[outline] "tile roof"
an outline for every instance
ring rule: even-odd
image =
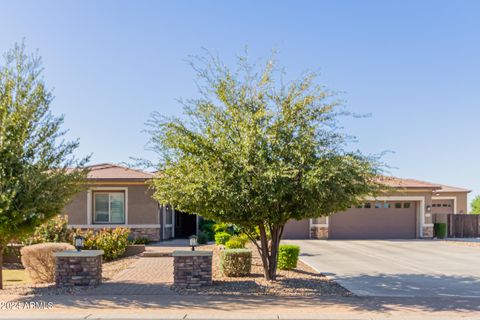
[[[155,174],[123,166],[107,163],[103,163],[99,164],[88,166],[89,172],[87,176],[88,179],[97,180],[144,180],[152,178]]]
[[[401,178],[389,176],[380,176],[378,181],[389,187],[397,188],[430,189],[434,190],[436,192],[471,192],[468,189],[449,186],[444,185],[436,183],[432,183],[414,179],[406,178]]]
[[[124,180],[143,181],[154,177],[155,173],[147,172],[140,170],[109,163],[98,164],[89,166],[88,179],[95,180]],[[382,183],[389,187],[396,188],[419,189],[430,189],[436,192],[471,192],[468,189],[460,188],[434,183],[427,182],[419,180],[406,178],[401,178],[390,176],[381,176],[377,179]]]
[[[444,192],[471,192],[471,190],[464,188],[454,187],[452,186],[442,185],[442,188],[439,190],[436,191],[441,193]]]

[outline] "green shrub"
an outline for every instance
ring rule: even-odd
[[[213,229],[215,233],[225,232],[230,234],[231,235],[235,234],[235,230],[234,225],[222,222],[223,223],[218,223],[213,226]]]
[[[245,248],[246,244],[248,241],[248,237],[247,237],[244,235],[241,235],[237,236],[233,236],[225,243],[225,247],[228,249],[238,249]]]
[[[300,251],[300,247],[295,245],[280,245],[279,247],[278,264],[278,268],[282,270],[291,270],[296,268],[297,266],[298,258]]]
[[[232,277],[237,277],[248,276],[251,271],[252,258],[252,254],[251,250],[247,249],[228,249],[221,252],[221,269],[225,276]]]
[[[47,242],[70,242],[70,236],[71,230],[68,229],[68,222],[66,217],[58,215],[39,226],[35,228],[33,234],[29,237],[22,240],[23,244],[28,245]]]
[[[226,242],[230,239],[232,235],[230,233],[224,232],[219,232],[215,234],[215,243],[218,245],[225,245]]]
[[[199,230],[204,233],[205,233],[207,237],[207,241],[211,241],[214,240],[214,235],[215,233],[213,228],[214,228],[215,223],[213,220],[203,219],[200,221]]]
[[[150,242],[149,238],[145,237],[140,237],[136,238],[130,241],[133,244],[149,244]]]
[[[128,238],[130,230],[126,228],[119,227],[114,229],[104,229],[99,232],[96,236],[95,244],[99,250],[100,249],[104,251],[103,257],[107,260],[112,260],[121,257],[125,252],[126,248],[128,244]]]
[[[94,250],[99,249],[104,251],[103,257],[106,261],[120,258],[124,254],[127,246],[129,242],[129,237],[130,229],[122,227],[118,227],[114,229],[105,228],[95,232],[89,229],[85,232],[77,231],[76,234],[80,234],[85,238],[84,245],[84,249],[89,250]]]
[[[209,235],[205,232],[202,231],[198,233],[197,240],[198,244],[207,244],[209,240],[208,236]]]
[[[435,223],[434,226],[434,233],[436,238],[442,239],[446,237],[447,233],[447,224],[445,223]]]

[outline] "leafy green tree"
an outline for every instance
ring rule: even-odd
[[[255,240],[255,229],[259,231],[259,241],[252,241],[261,255],[265,278],[269,280],[276,280],[278,248],[287,221],[319,217],[347,209],[365,196],[375,194],[381,188],[376,179],[381,166],[375,157],[364,156],[359,152],[350,152],[345,149],[349,138],[338,127],[338,117],[346,113],[335,95],[316,83],[317,75],[309,73],[294,81],[283,84],[283,72],[279,72],[275,62],[271,60],[261,66],[249,63],[246,58],[240,57],[236,70],[231,70],[215,57],[207,56],[193,59],[191,64],[199,76],[198,83],[201,98],[184,101],[184,118],[170,118],[154,113],[147,124],[151,135],[149,146],[159,154],[158,174],[152,181],[155,190],[154,197],[161,203],[169,203],[182,211],[196,213],[208,219],[235,224],[240,227]]]
[[[471,210],[470,214],[480,214],[480,195],[477,195],[471,202]]]
[[[53,97],[51,92],[46,89],[42,76],[41,58],[36,54],[27,56],[24,44],[17,44],[5,54],[4,64],[0,66],[0,267],[2,253],[6,245],[11,241],[33,232],[34,228],[40,225],[60,212],[75,194],[83,188],[86,175],[84,167],[87,159],[77,160],[72,154],[78,146],[78,141],[69,142],[64,139],[65,132],[61,128],[63,117],[54,117],[49,110]],[[0,268],[0,288],[2,283]]]

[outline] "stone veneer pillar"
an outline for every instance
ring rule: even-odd
[[[102,260],[103,250],[89,250],[75,251],[72,250],[68,251],[63,251],[54,253],[56,260],[55,281],[57,287],[80,286],[94,286],[100,284],[102,279]]]
[[[174,251],[172,254],[174,261],[174,287],[189,288],[212,285],[212,259],[213,251]]]

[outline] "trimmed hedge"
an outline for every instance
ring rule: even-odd
[[[55,271],[55,257],[53,253],[68,250],[76,250],[73,245],[66,243],[52,243],[43,243],[26,246],[21,249],[21,261],[30,279],[35,283],[50,283],[54,281]]]
[[[232,236],[230,233],[226,232],[219,232],[215,234],[215,243],[218,245],[225,245],[225,244]]]
[[[248,249],[228,249],[221,252],[220,259],[222,272],[223,272],[225,276],[232,277],[238,277],[247,276],[251,273],[252,255],[252,251]]]
[[[278,264],[278,268],[282,270],[291,270],[296,268],[297,266],[298,258],[300,251],[300,247],[295,245],[280,245],[279,247]]]
[[[447,224],[445,223],[435,223],[434,226],[434,234],[436,238],[442,239],[446,237],[447,233]]]

